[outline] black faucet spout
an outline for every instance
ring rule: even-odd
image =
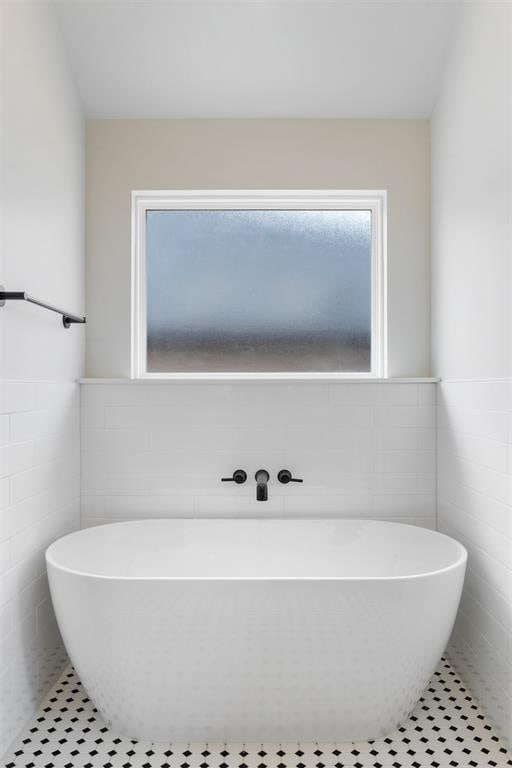
[[[255,477],[257,485],[256,488],[256,497],[257,501],[268,501],[268,490],[269,472],[263,469],[261,469],[256,472]]]

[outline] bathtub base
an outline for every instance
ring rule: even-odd
[[[211,735],[203,737],[195,736],[189,739],[190,728],[178,731],[170,729],[167,737],[155,738],[154,732],[133,734],[125,731],[122,727],[117,727],[112,723],[107,723],[112,735],[136,741],[142,741],[160,745],[197,743],[214,744],[258,744],[262,743],[277,744],[296,744],[327,743],[334,744],[351,743],[355,744],[377,740],[390,736],[400,728],[404,722],[407,722],[407,717],[391,725],[383,731],[377,734],[372,732],[367,734],[348,731],[342,727],[332,731],[327,731],[319,735],[312,735],[309,729],[291,732],[270,730],[268,738],[265,734],[261,737],[261,730],[257,734],[248,730],[236,731],[228,728],[219,735],[211,734],[209,728],[207,732]],[[306,735],[298,737],[297,732]]]

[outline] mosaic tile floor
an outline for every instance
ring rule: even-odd
[[[157,745],[116,736],[104,723],[89,699],[74,672],[70,669],[63,674],[6,759],[4,768],[426,768],[512,766],[512,758],[449,664],[443,660],[423,697],[407,722],[387,738],[369,742],[346,744],[185,744]]]

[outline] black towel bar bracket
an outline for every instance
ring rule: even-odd
[[[69,328],[71,324],[82,324],[86,323],[86,318],[82,316],[78,316],[35,298],[23,291],[5,291],[3,286],[0,285],[0,307],[3,307],[7,301],[17,300],[26,301],[61,315],[64,328]]]

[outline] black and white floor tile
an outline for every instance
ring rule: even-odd
[[[64,673],[5,760],[5,768],[427,768],[474,768],[512,766],[512,758],[449,663],[443,659],[423,697],[407,722],[387,738],[365,743],[314,744],[153,744],[119,737],[106,726],[89,699],[72,669]]]

